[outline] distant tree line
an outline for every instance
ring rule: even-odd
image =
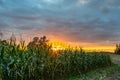
[[[52,47],[48,44],[49,41],[46,36],[42,36],[44,37],[34,37],[33,40],[28,43],[27,47],[28,49],[33,48],[47,48],[45,49],[50,48]],[[15,46],[16,44],[16,38],[14,34],[13,33],[9,40],[2,40],[2,37],[3,35],[0,31],[0,44],[8,45],[12,45]],[[120,44],[116,44],[116,48],[114,52],[115,54],[119,54],[120,56]],[[25,42],[21,37],[20,44],[22,46],[24,46]]]
[[[46,36],[41,37],[40,38],[38,37],[34,37],[32,41],[28,43],[27,47],[30,48],[34,48],[32,47],[37,48],[39,48],[37,47],[42,48],[47,48],[48,47],[48,43],[49,41]]]
[[[33,40],[28,43],[27,46],[28,49],[33,48],[49,48],[47,47],[51,48],[50,47],[48,43],[49,41],[46,36],[42,36],[44,37],[34,37]],[[11,36],[8,40],[2,40],[2,38],[3,34],[1,32],[0,34],[0,44],[8,45],[12,45],[15,46],[16,45],[16,41],[17,41],[15,36],[13,33]],[[25,42],[22,38],[21,36],[20,39],[20,44],[23,48],[25,46]]]

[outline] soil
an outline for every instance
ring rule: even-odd
[[[120,71],[118,71],[105,78],[102,80],[120,80]],[[118,65],[119,67],[120,65],[120,55],[112,54],[108,54],[111,56],[112,60],[113,63]]]

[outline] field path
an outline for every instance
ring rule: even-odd
[[[111,57],[113,62],[114,63],[120,66],[120,55],[110,54]]]
[[[105,78],[102,80],[120,80],[120,71],[118,71]],[[111,58],[112,58],[112,62],[118,65],[119,67],[120,65],[120,55],[118,55],[110,54]]]

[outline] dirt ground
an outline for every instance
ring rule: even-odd
[[[120,71],[118,71],[116,72],[113,74],[112,74],[108,77],[102,80],[120,80]],[[120,66],[120,55],[110,54],[109,55],[111,56],[112,60],[112,62]]]

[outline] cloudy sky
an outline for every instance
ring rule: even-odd
[[[31,40],[32,37],[46,35],[50,40],[54,41],[58,41],[67,42],[71,44],[76,44],[82,46],[112,46],[120,41],[120,0],[0,0],[0,32],[4,33],[3,38],[6,38],[13,33],[18,37],[22,34],[25,40]]]

